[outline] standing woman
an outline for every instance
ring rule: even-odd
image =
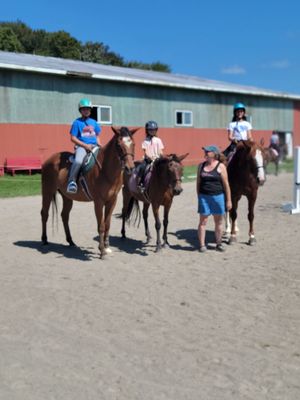
[[[252,128],[251,123],[247,121],[246,114],[246,109],[244,104],[239,102],[234,105],[233,110],[233,115],[232,122],[229,123],[227,130],[228,136],[228,140],[232,143],[225,149],[224,154],[227,156],[235,150],[236,145],[239,141],[246,140],[253,140],[252,135]]]
[[[199,164],[197,176],[197,184],[196,188],[198,197],[198,212],[200,215],[200,219],[198,229],[198,235],[200,246],[200,252],[205,252],[207,249],[205,241],[206,227],[209,215],[213,215],[215,227],[216,250],[221,251],[226,250],[222,244],[222,224],[225,211],[225,207],[228,212],[232,206],[231,199],[231,195],[226,168],[224,164],[220,162],[220,152],[218,147],[214,145],[209,146],[203,147],[205,154],[205,161],[201,164]]]

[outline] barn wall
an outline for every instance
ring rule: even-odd
[[[178,89],[130,83],[75,78],[26,72],[0,70],[0,97],[1,101],[0,118],[0,123],[68,124],[78,116],[77,104],[81,97],[89,97],[95,105],[112,105],[113,124],[132,126],[143,125],[147,120],[152,119],[156,120],[160,127],[170,128],[175,127],[175,111],[179,109],[193,111],[193,127],[201,129],[224,129],[232,117],[232,106],[237,100],[246,103],[248,113],[255,129],[268,130],[293,131],[293,102],[289,100],[254,96],[241,96],[224,93],[194,90]]]
[[[24,124],[0,124],[0,165],[4,165],[6,158],[16,156],[40,156],[43,161],[53,153],[61,151],[72,151],[73,147],[70,141],[69,133],[70,125]],[[198,163],[203,154],[202,147],[208,144],[215,144],[219,146],[223,149],[228,145],[226,129],[182,129],[160,128],[159,135],[162,139],[165,146],[165,153],[174,153],[179,154],[190,153],[185,160],[185,165],[193,165]],[[141,144],[145,136],[143,126],[135,135],[136,149],[136,159],[140,159],[142,156]],[[256,140],[264,139],[267,144],[272,131],[255,131],[254,136]],[[113,133],[109,127],[103,127],[101,139],[103,145],[112,137]]]

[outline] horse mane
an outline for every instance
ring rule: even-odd
[[[228,166],[230,170],[233,169],[237,172],[238,170],[241,172],[246,172],[246,169],[250,170],[255,176],[256,172],[256,162],[255,158],[256,150],[259,149],[264,153],[263,150],[259,144],[250,140],[244,140],[246,141],[241,141],[237,144],[235,152]]]
[[[120,136],[123,137],[132,137],[132,133],[131,132],[128,128],[129,127],[124,127],[123,125],[120,129]]]
[[[163,156],[160,157],[155,160],[155,164],[158,166],[164,163],[166,163],[172,161],[179,162],[177,163],[181,164],[181,159],[174,153],[173,153]]]

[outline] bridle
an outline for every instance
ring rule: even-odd
[[[131,156],[134,161],[134,153],[130,152],[124,152],[120,143],[119,144],[119,140],[117,140],[116,144],[118,156],[121,165],[121,169],[124,170],[126,166],[126,160],[128,156]]]

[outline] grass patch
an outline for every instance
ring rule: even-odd
[[[294,169],[294,166],[293,159],[288,159],[279,164],[279,173],[284,172],[289,173],[293,173]],[[266,170],[268,175],[269,174],[275,174],[275,164],[271,162],[271,163],[268,164]]]
[[[41,195],[41,174],[37,172],[32,174],[31,176],[27,174],[17,173],[13,176],[6,174],[0,178],[0,198],[28,196]],[[192,166],[184,166],[184,174],[183,181],[186,182],[195,181],[197,173],[197,165]],[[286,160],[279,165],[279,173],[284,172],[288,172],[292,173],[294,171],[293,160],[289,159],[290,160]],[[275,174],[275,165],[272,163],[270,163],[267,168],[267,174]]]
[[[196,180],[197,174],[197,170],[198,166],[196,165],[192,166],[185,166],[184,169],[184,177],[183,181],[186,182],[192,181]]]
[[[40,195],[41,193],[41,173],[33,173],[32,175],[17,173],[13,176],[6,174],[0,178],[0,198],[27,196]]]

